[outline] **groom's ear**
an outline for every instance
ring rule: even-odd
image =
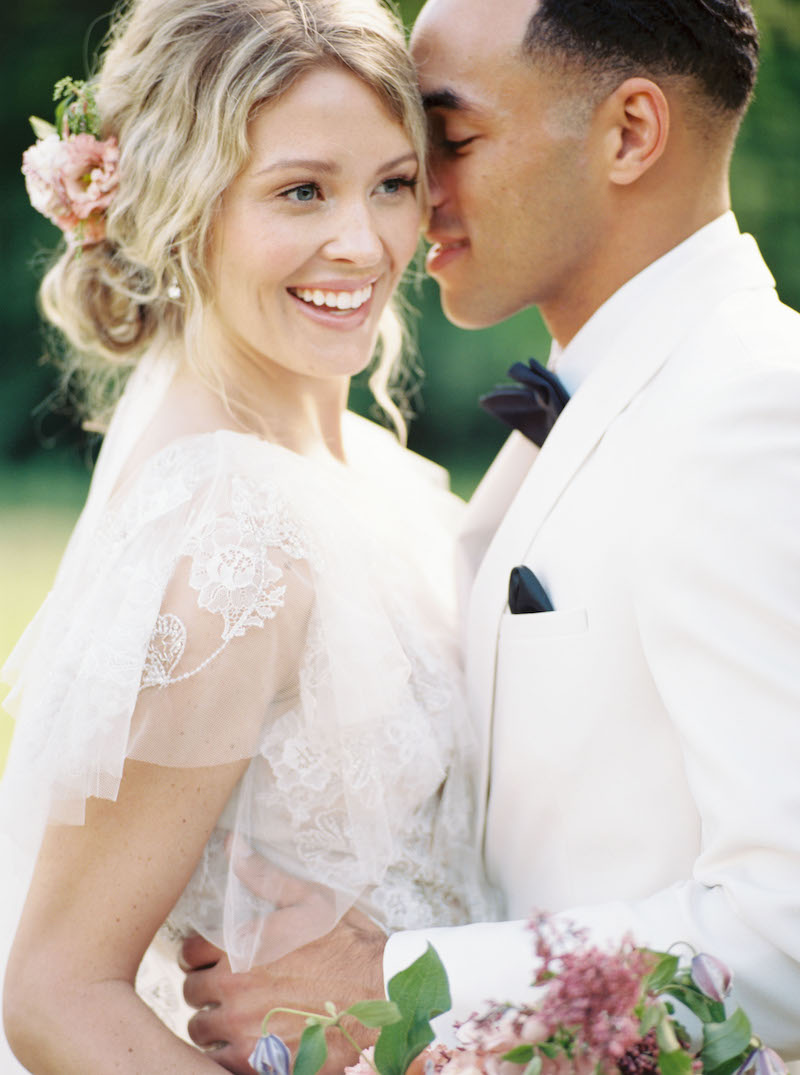
[[[607,157],[608,177],[612,183],[623,186],[633,183],[649,170],[661,157],[666,146],[669,132],[670,112],[665,94],[656,83],[648,79],[637,77],[627,79],[609,96],[602,107],[606,126],[604,144]]]

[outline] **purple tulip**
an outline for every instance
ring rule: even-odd
[[[694,983],[704,994],[712,1000],[721,1003],[730,992],[732,983],[732,975],[730,971],[720,960],[708,954],[702,953],[693,958],[691,964],[691,976]]]
[[[745,1060],[733,1075],[788,1075],[788,1069],[779,1055],[769,1047],[759,1046],[749,1053]]]
[[[786,1075],[787,1071],[787,1067],[779,1055],[772,1049],[765,1046],[760,1046],[756,1052],[754,1063],[754,1075]]]
[[[272,1034],[261,1036],[248,1060],[250,1064],[258,1075],[290,1075],[291,1056],[288,1048],[279,1036]]]

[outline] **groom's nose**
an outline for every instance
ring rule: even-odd
[[[431,183],[428,214],[425,230],[426,237],[432,242],[443,242],[462,236],[463,232],[463,227],[453,199],[445,186]]]
[[[441,160],[437,159],[438,155],[433,152],[431,161],[428,180],[429,194],[429,204],[432,211],[442,205],[446,197],[444,181],[443,166]]]

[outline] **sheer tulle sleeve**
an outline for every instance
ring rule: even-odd
[[[463,707],[455,630],[444,598],[451,549],[447,525],[438,526],[430,513],[446,503],[438,491],[426,506],[423,482],[398,476],[384,504],[379,487],[337,465],[320,466],[243,434],[221,432],[177,441],[148,463],[129,485],[118,490],[67,554],[54,589],[5,670],[18,680],[7,704],[18,720],[3,796],[31,828],[49,819],[80,824],[88,796],[116,797],[126,757],[165,766],[202,767],[249,758],[248,765],[169,921],[177,931],[197,930],[228,951],[234,970],[269,961],[321,935],[356,901],[387,928],[464,920],[487,912],[471,841],[473,743]],[[263,883],[255,884],[243,863],[255,854]]]
[[[281,694],[303,647],[303,635],[312,599],[306,545],[288,506],[268,478],[259,483],[246,473],[235,473],[225,455],[203,441],[164,451],[129,488],[112,497],[89,541],[83,536],[83,557],[67,556],[53,591],[14,654],[8,670],[18,681],[6,704],[17,716],[12,770],[25,769],[50,820],[81,823],[87,796],[115,797],[126,756],[166,766],[208,766],[253,756],[270,701]]]
[[[145,650],[138,698],[132,719],[127,754],[139,760],[180,767],[208,766],[256,755],[263,730],[295,690],[314,595],[309,542],[274,485],[237,474],[221,481],[222,491],[192,501],[169,579]]]

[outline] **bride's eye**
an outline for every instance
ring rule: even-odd
[[[385,180],[379,184],[378,189],[381,192],[390,195],[396,195],[406,190],[413,190],[417,185],[418,181],[416,176],[410,177],[397,176]]]
[[[321,196],[321,192],[316,183],[304,183],[282,192],[280,196],[285,199],[296,203],[311,203],[317,196]]]

